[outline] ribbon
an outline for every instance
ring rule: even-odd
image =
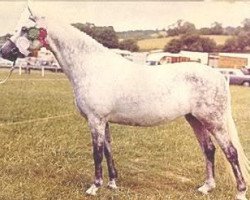
[[[29,29],[28,33],[28,37],[31,41],[32,40],[38,39],[39,35],[40,34],[39,29],[38,29],[34,27],[33,27]]]
[[[41,40],[36,40],[38,39],[34,40],[31,44],[29,48],[33,50],[34,49],[39,49],[43,46],[41,42],[39,41]]]
[[[26,37],[22,36],[18,38],[16,42],[16,45],[19,50],[23,55],[28,56],[29,52],[28,49],[30,46],[30,42]]]

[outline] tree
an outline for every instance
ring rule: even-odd
[[[243,29],[246,31],[250,31],[250,18],[245,18],[247,19],[244,19],[242,23],[243,25]]]
[[[184,35],[179,39],[174,39],[172,40],[165,46],[164,51],[172,52],[173,53],[177,53],[181,50],[195,51],[202,52],[211,52],[215,50],[216,49],[216,45],[215,41],[209,38],[201,37],[200,36],[195,34],[190,34],[192,35]]]
[[[195,44],[198,40],[199,42],[200,36],[196,34],[186,34],[188,35],[183,35],[181,38],[182,43],[182,47],[186,50],[191,50],[191,46],[194,46],[194,42]]]
[[[222,51],[227,52],[237,52],[238,50],[238,42],[236,37],[231,38],[227,39],[225,43],[223,49],[222,47]]]
[[[241,32],[240,31],[239,35],[232,38],[227,39],[222,49],[222,51],[227,52],[245,52],[249,50],[250,48],[250,32],[243,32],[245,31]]]
[[[184,21],[180,19],[181,20],[177,20],[177,22],[169,26],[167,32],[168,36],[174,36],[184,34],[188,34],[195,33],[196,31],[196,29],[194,24],[186,21],[185,23]]]
[[[207,52],[212,52],[216,48],[216,44],[214,40],[206,37],[202,37],[198,35],[186,35],[182,37],[183,47],[186,50],[192,51]]]
[[[238,35],[237,40],[237,44],[239,51],[243,52],[246,48],[248,46],[250,46],[250,38],[249,34],[245,32],[242,32]]]
[[[206,37],[201,37],[199,41],[202,48],[202,51],[205,52],[211,52],[215,51],[216,47],[216,43],[213,39]]]
[[[177,53],[181,51],[182,43],[180,39],[173,39],[167,43],[164,48],[165,53],[166,52]]]
[[[139,50],[139,46],[137,45],[136,41],[131,39],[126,39],[128,40],[124,40],[119,43],[119,49],[126,50],[133,52],[137,52]]]
[[[169,28],[167,31],[167,35],[170,36],[175,36],[179,35],[179,33],[178,28]]]
[[[218,22],[214,22],[212,25],[212,27],[210,29],[211,32],[210,33],[214,35],[222,35],[223,33],[223,29],[222,24]]]
[[[177,23],[177,27],[179,30],[182,25],[184,21],[183,19],[179,19],[178,21],[177,19],[176,25]]]
[[[106,47],[111,48],[118,48],[119,42],[118,43],[118,38],[113,28],[114,27],[102,27],[100,28],[98,27],[93,29],[94,34],[93,38],[97,40],[98,42],[102,44]]]
[[[98,27],[96,26],[92,23],[80,24],[82,23],[75,23],[77,24],[72,24],[72,25],[80,30],[80,31],[84,32],[102,44],[106,47],[111,48],[118,48],[118,43],[119,45],[118,38],[114,29],[112,26],[104,27]]]
[[[200,29],[199,29],[198,33],[199,31],[199,34],[204,35],[211,35],[211,33],[210,28],[205,27]]]
[[[194,24],[189,22],[184,22],[182,26],[179,27],[179,33],[182,34],[191,34],[196,32],[196,29]]]
[[[224,44],[217,44],[213,52],[223,52]]]
[[[236,27],[226,26],[228,27],[224,28],[224,34],[227,35],[238,35],[240,32],[242,28],[243,27],[238,27],[240,26]]]

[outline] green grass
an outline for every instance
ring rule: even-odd
[[[177,200],[226,200],[233,199],[235,194],[235,187],[230,181],[224,167],[220,151],[216,158],[216,172],[217,188],[208,196],[203,196],[196,191],[196,187],[204,181],[204,167],[203,158],[197,142],[188,124],[182,118],[168,124],[151,128],[140,128],[115,125],[111,125],[111,129],[113,141],[113,152],[119,175],[118,183],[119,190],[111,191],[104,187],[99,192],[96,198],[87,196],[83,193],[91,184],[93,177],[93,163],[91,149],[91,137],[86,122],[75,110],[72,91],[69,83],[63,74],[46,73],[46,77],[42,78],[39,73],[33,73],[29,75],[20,75],[14,74],[6,84],[0,86],[0,175],[1,179],[0,186],[0,199],[14,200],[18,199],[52,199],[74,200],[91,199],[105,199],[143,200],[147,199],[154,200],[164,199]],[[250,117],[249,107],[250,89],[241,87],[231,87],[233,99],[234,116],[246,151],[250,158],[250,137],[249,133],[250,127],[249,121]],[[40,118],[69,114],[73,115],[53,119],[41,120]],[[104,169],[105,183],[107,183],[107,170],[104,162]],[[6,76],[6,71],[0,71],[0,77]],[[38,121],[27,121],[38,118]]]

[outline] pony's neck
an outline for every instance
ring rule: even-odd
[[[63,69],[65,73],[71,81],[75,81],[79,75],[84,76],[88,67],[89,67],[90,58],[92,58],[96,55],[105,53],[108,50],[89,36],[73,27],[69,25],[63,26],[57,24],[50,21],[47,24],[48,33],[48,37],[49,43],[54,54],[59,63]],[[95,59],[91,59],[92,63]]]

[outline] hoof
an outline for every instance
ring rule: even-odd
[[[205,186],[204,184],[203,186],[199,187],[198,190],[199,192],[205,195],[208,195],[208,191],[206,187]]]
[[[237,197],[236,195],[236,200],[248,200],[246,197],[246,191],[242,191],[244,192],[238,192]]]
[[[210,185],[210,184],[205,183],[204,185],[198,188],[198,191],[205,195],[206,195],[215,188],[215,184]]]
[[[95,196],[97,191],[98,191],[99,188],[94,184],[92,184],[90,188],[86,191],[86,194],[93,196]]]
[[[111,189],[117,189],[118,188],[116,184],[115,180],[111,180],[110,182],[109,180],[107,187]]]

